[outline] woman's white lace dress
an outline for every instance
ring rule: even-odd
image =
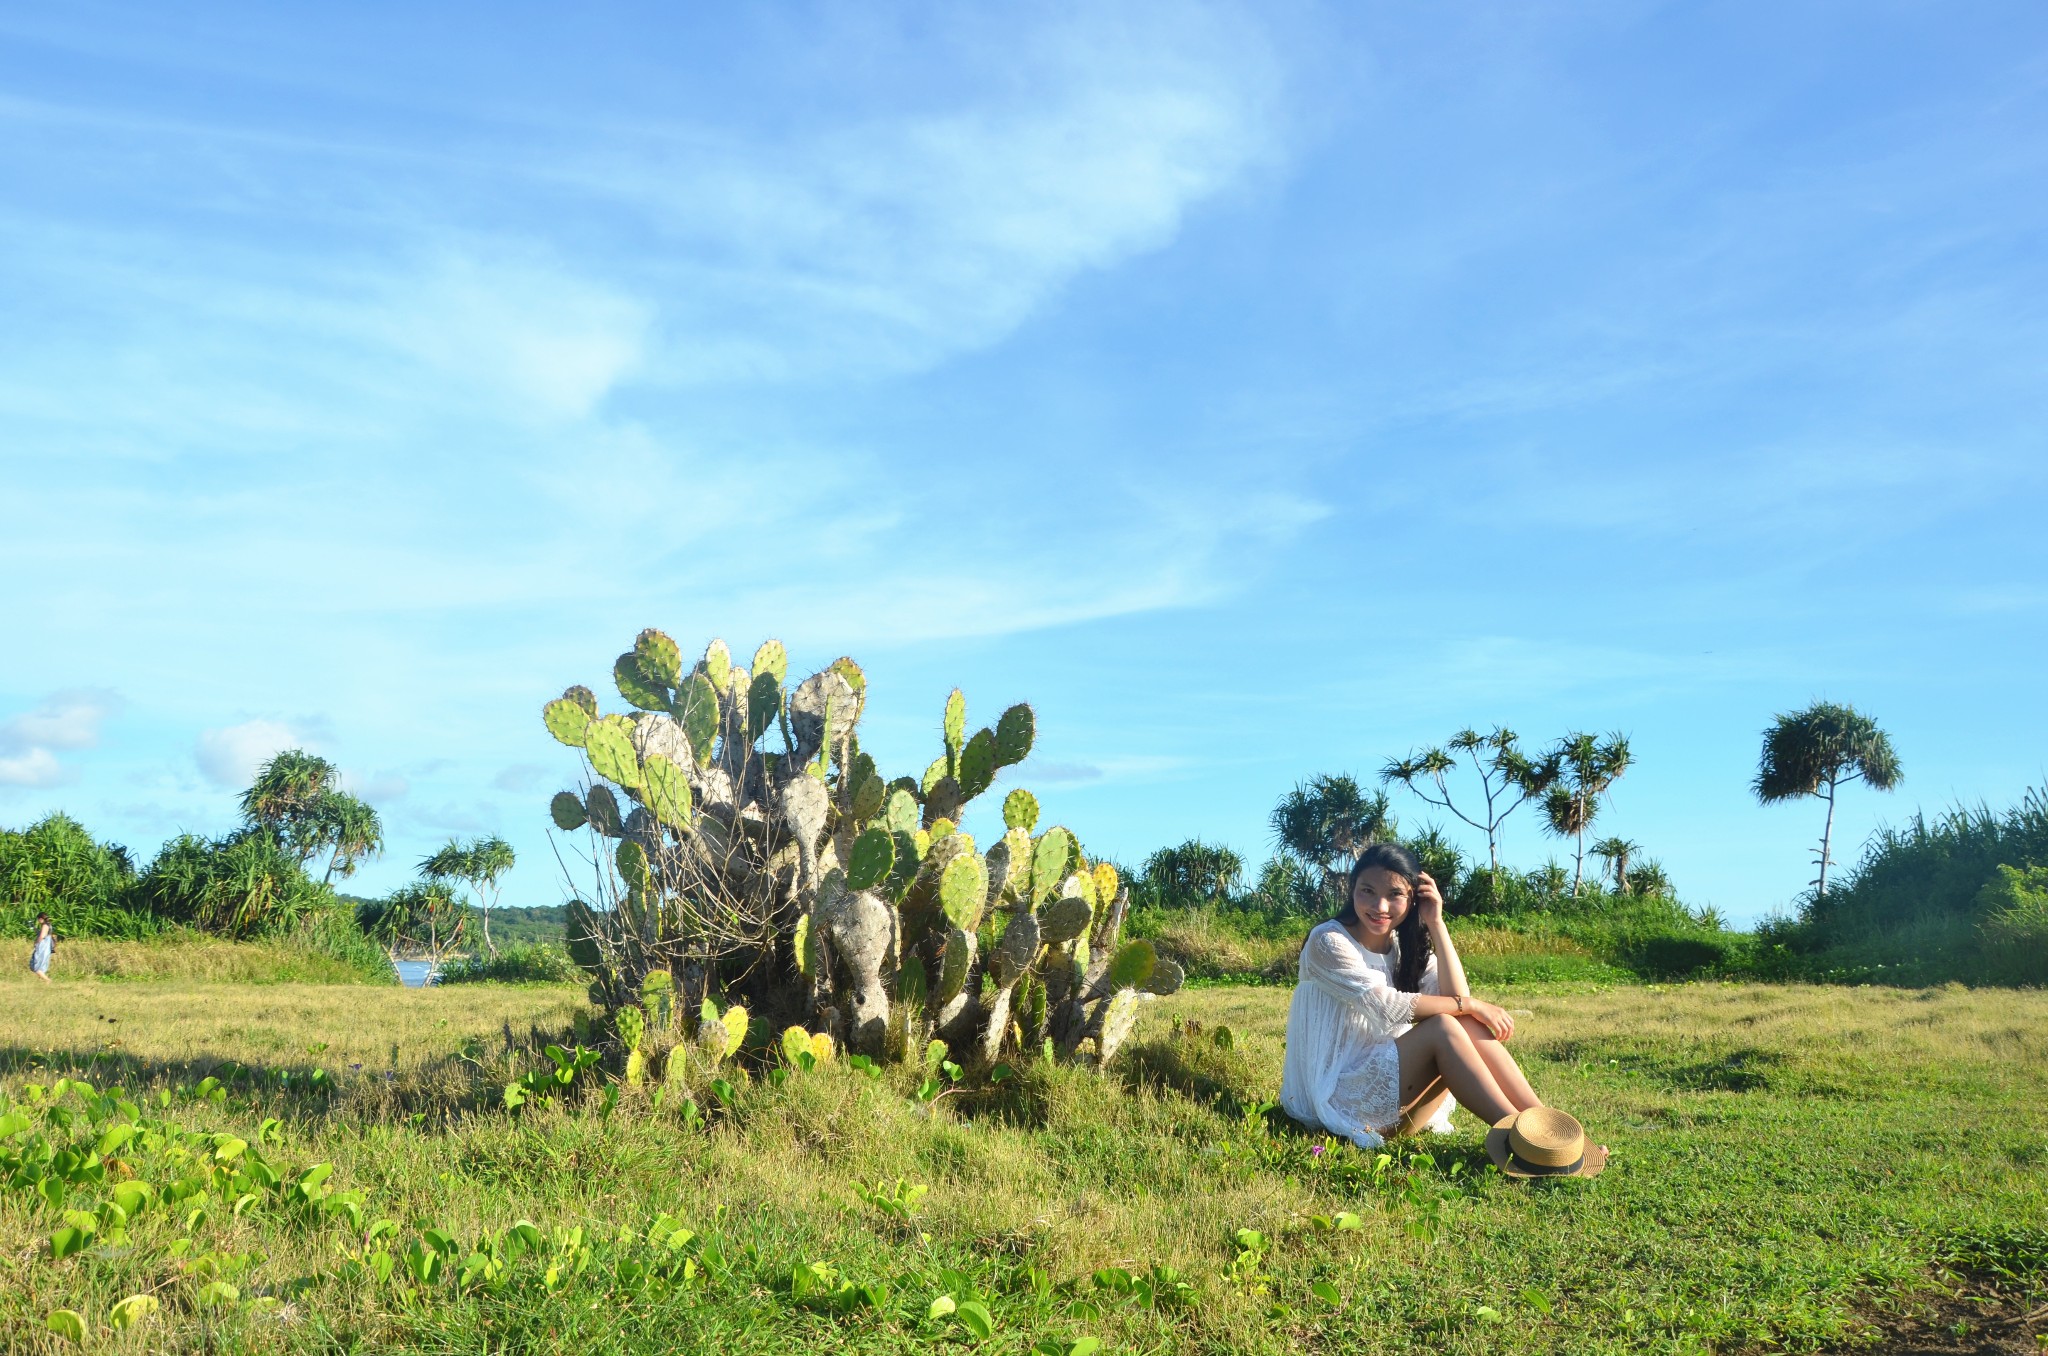
[[[1307,1125],[1346,1137],[1362,1147],[1375,1148],[1397,1127],[1401,1112],[1399,1059],[1395,1039],[1412,1026],[1415,995],[1396,990],[1392,983],[1392,956],[1372,952],[1355,941],[1334,919],[1315,927],[1304,944],[1289,1015],[1280,1103],[1289,1115]],[[1419,983],[1422,993],[1439,994],[1436,958],[1432,954]],[[1450,1133],[1448,1099],[1428,1129]]]

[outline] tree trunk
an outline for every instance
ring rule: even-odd
[[[1832,820],[1835,805],[1836,779],[1830,778],[1828,783],[1827,802],[1828,806],[1821,849],[1816,894],[1816,899],[1824,897],[1831,846]]]
[[[497,953],[491,940],[489,926],[490,910],[487,906],[480,910],[482,915],[484,943],[488,955],[495,957]]]
[[[1577,845],[1572,895],[1575,900],[1580,894],[1583,873],[1585,818],[1582,808],[1579,818],[1579,826],[1576,838]]]

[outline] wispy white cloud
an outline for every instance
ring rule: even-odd
[[[201,733],[194,748],[194,759],[204,777],[216,787],[237,790],[248,786],[263,763],[278,752],[302,744],[301,735],[290,726],[275,720],[257,718],[229,726],[206,730]]]
[[[46,788],[62,783],[70,772],[56,754],[89,749],[99,744],[102,723],[122,702],[117,694],[103,689],[71,689],[52,694],[33,710],[0,721],[0,786]]]
[[[64,768],[48,748],[30,748],[18,754],[0,755],[0,786],[11,786],[28,788],[44,788],[57,785],[63,780]]]

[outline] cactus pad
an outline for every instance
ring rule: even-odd
[[[559,742],[572,747],[583,747],[592,716],[580,703],[565,697],[548,703],[543,710],[543,719],[547,729]]]
[[[916,832],[895,832],[891,834],[895,847],[893,868],[886,889],[892,899],[901,900],[914,882],[922,865],[923,854],[918,844]]]
[[[792,940],[792,956],[798,972],[805,977],[812,977],[816,972],[816,960],[813,944],[811,914],[806,913],[797,918]]]
[[[973,959],[975,944],[973,934],[956,927],[947,932],[941,959],[938,984],[931,994],[932,1006],[942,1008],[958,996],[964,988]]]
[[[719,720],[719,704],[718,691],[701,671],[692,673],[677,691],[673,711],[689,741],[699,768],[708,766],[712,758]]]
[[[1101,1024],[1096,1036],[1098,1066],[1106,1068],[1134,1028],[1137,1020],[1140,999],[1136,991],[1125,989],[1116,993],[1102,1009]]]
[[[948,919],[958,928],[971,932],[978,928],[986,902],[988,890],[988,874],[985,862],[970,848],[945,864],[940,881],[940,904]]]
[[[623,831],[623,821],[617,800],[610,788],[602,785],[591,786],[586,798],[585,806],[590,825],[595,831],[605,836],[616,837]]]
[[[999,720],[996,730],[996,760],[999,767],[1009,767],[1022,762],[1030,755],[1035,739],[1035,717],[1031,707],[1021,703],[1006,710]]]
[[[874,819],[882,810],[889,794],[887,786],[878,773],[870,771],[856,779],[851,797],[850,805],[853,823],[863,824]]]
[[[1157,965],[1156,951],[1150,941],[1141,939],[1129,942],[1119,949],[1111,961],[1104,980],[1105,987],[1112,991],[1144,987]]]
[[[722,639],[714,639],[707,647],[699,668],[717,692],[724,692],[730,684],[732,665],[730,650]]]
[[[846,682],[856,698],[864,702],[866,683],[864,671],[858,663],[848,656],[841,656],[828,666],[831,671],[839,674]]]
[[[724,1030],[724,1043],[723,1057],[729,1058],[736,1053],[744,1042],[748,1029],[749,1015],[745,1006],[735,1003],[721,1016],[719,1024]]]
[[[673,762],[659,754],[650,754],[644,761],[641,768],[646,805],[661,822],[677,829],[687,828],[691,821],[691,793],[687,774]]]
[[[629,1005],[620,1009],[616,1015],[617,1032],[622,1046],[629,1051],[636,1051],[640,1048],[644,1035],[645,1026],[643,1013],[639,1008]]]
[[[1093,869],[1097,902],[1106,907],[1114,901],[1121,887],[1119,875],[1115,867],[1107,862],[1098,862]]]
[[[927,798],[935,786],[950,775],[949,760],[942,755],[928,766],[919,781],[919,790]]]
[[[649,880],[649,867],[646,853],[638,841],[630,838],[620,840],[615,851],[615,862],[620,876],[633,891],[645,889]]]
[[[1039,807],[1036,797],[1027,789],[1019,788],[1008,793],[1004,800],[1003,817],[1006,828],[1020,830],[1028,834],[1034,829],[1039,815]]]
[[[622,697],[632,705],[643,710],[666,710],[669,704],[666,687],[645,676],[641,670],[634,652],[628,651],[617,658],[614,668],[615,683]]]
[[[985,728],[975,733],[959,755],[958,781],[965,797],[970,800],[987,790],[993,783],[996,771],[995,736]]]
[[[847,887],[856,891],[874,888],[889,878],[895,863],[895,843],[888,831],[880,828],[868,828],[856,838],[849,854],[847,873]]]
[[[955,687],[946,700],[942,725],[943,740],[950,761],[956,760],[962,750],[965,737],[966,709],[964,693]]]
[[[1161,957],[1157,960],[1152,972],[1142,986],[1145,992],[1160,996],[1171,996],[1183,987],[1185,980],[1184,968],[1170,959]]]
[[[1039,914],[1042,941],[1049,945],[1059,945],[1081,937],[1092,921],[1094,912],[1086,900],[1073,896],[1064,896],[1046,905]]]
[[[784,789],[781,809],[783,822],[807,852],[815,849],[826,824],[829,811],[829,798],[825,786],[813,776],[799,775]]]
[[[580,799],[573,792],[561,791],[553,797],[550,804],[550,815],[557,828],[566,832],[582,828],[588,821],[588,816]]]
[[[588,716],[595,718],[599,713],[597,698],[588,686],[574,685],[564,691],[563,698],[573,702],[582,707]]]
[[[758,741],[775,722],[780,711],[782,700],[781,680],[775,673],[757,671],[751,680],[747,696],[747,738],[750,746]]]
[[[757,680],[763,675],[772,675],[780,686],[786,681],[788,668],[786,647],[778,640],[770,639],[762,643],[757,649],[753,657],[752,670]]]
[[[1025,974],[1036,958],[1041,941],[1041,934],[1037,919],[1030,913],[1019,913],[1013,917],[990,955],[988,971],[999,985],[1013,984]]]
[[[681,677],[681,660],[679,648],[669,636],[655,628],[649,628],[639,633],[633,651],[639,672],[644,679],[663,687],[674,687]]]
[[[884,809],[884,823],[892,832],[911,833],[919,827],[919,808],[917,800],[906,790],[898,788],[889,793]]]
[[[953,777],[943,777],[929,789],[923,812],[928,827],[942,819],[958,822],[964,811],[966,800],[959,783]]]
[[[1031,902],[1035,903],[1056,893],[1067,874],[1076,852],[1073,836],[1063,827],[1053,826],[1036,840],[1032,858]]]
[[[636,790],[641,784],[640,766],[631,739],[631,724],[622,716],[609,716],[590,724],[586,733],[586,750],[593,767],[599,775],[622,787]]]
[[[801,1066],[801,1057],[811,1053],[811,1043],[810,1034],[803,1026],[791,1025],[783,1030],[780,1040],[781,1052],[786,1063],[793,1068]]]

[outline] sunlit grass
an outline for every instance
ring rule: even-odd
[[[239,1064],[226,1102],[176,1100],[161,1116],[252,1140],[265,1117],[280,1118],[282,1142],[263,1151],[287,1173],[319,1161],[410,1238],[433,1226],[470,1245],[519,1221],[586,1228],[599,1248],[583,1279],[551,1291],[534,1278],[500,1293],[351,1282],[336,1275],[346,1231],[264,1206],[200,1226],[209,1255],[248,1256],[239,1306],[201,1307],[170,1214],[142,1216],[127,1251],[50,1261],[44,1241],[60,1221],[38,1197],[0,1192],[0,1274],[0,1347],[33,1351],[51,1309],[76,1309],[101,1332],[114,1303],[145,1290],[164,1300],[146,1326],[151,1349],[717,1350],[957,1350],[967,1330],[926,1310],[957,1273],[982,1294],[998,1330],[987,1349],[1020,1352],[1041,1338],[1101,1337],[1109,1350],[1616,1351],[1836,1343],[1860,1331],[1876,1299],[1924,1289],[1946,1240],[1985,1231],[2030,1257],[2023,1227],[2047,1222],[2048,994],[1715,985],[1506,992],[1524,1016],[1519,1046],[1540,1090],[1584,1119],[1615,1156],[1599,1180],[1518,1186],[1483,1171],[1470,1118],[1421,1165],[1324,1144],[1255,1113],[1278,1084],[1285,989],[1209,988],[1156,1004],[1115,1076],[1033,1068],[991,1092],[917,1106],[907,1070],[872,1080],[838,1063],[785,1081],[741,1083],[721,1109],[700,1068],[688,1082],[709,1128],[679,1118],[680,1088],[656,1110],[644,1088],[511,1116],[497,1105],[503,1082],[539,1062],[533,1029],[561,1031],[581,1000],[575,991],[77,984],[0,986],[7,1045],[0,1081],[13,1096],[68,1069],[140,1094]],[[730,1275],[667,1295],[623,1287],[615,1271],[642,1245],[615,1238],[665,1213],[724,1242]],[[808,1307],[790,1292],[792,1268],[813,1262],[889,1291],[882,1303]],[[1179,1307],[1143,1307],[1115,1279],[1173,1267],[1193,1290]],[[856,1183],[927,1184],[909,1224],[857,1199]],[[1322,1228],[1349,1211],[1359,1228]]]

